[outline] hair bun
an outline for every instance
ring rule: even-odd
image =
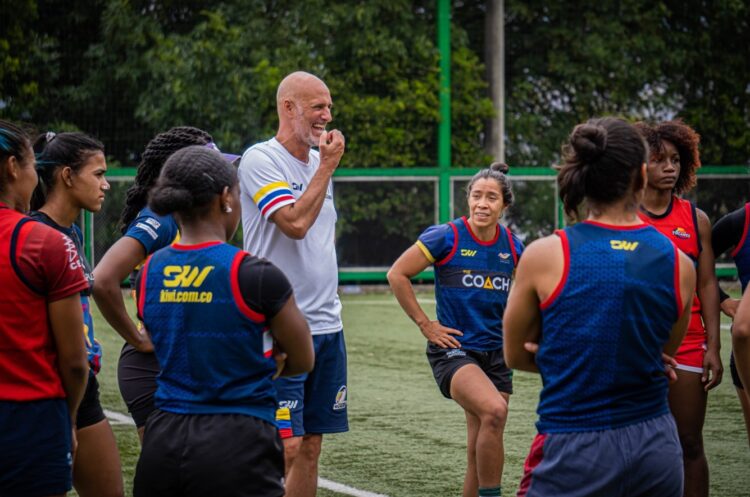
[[[592,162],[597,160],[604,152],[607,146],[607,129],[600,125],[587,123],[576,126],[570,138],[570,142],[577,154],[583,162]]]
[[[157,185],[150,191],[148,205],[156,214],[165,215],[178,211],[191,209],[194,205],[194,201],[193,194],[186,188],[182,186],[165,183],[157,183]]]
[[[505,163],[499,162],[494,162],[488,167],[492,171],[496,171],[505,174],[509,173],[508,172],[510,167]]]

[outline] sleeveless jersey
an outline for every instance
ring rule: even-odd
[[[271,423],[275,422],[275,390],[270,380],[277,368],[272,355],[272,339],[264,316],[250,309],[243,300],[239,287],[238,268],[247,253],[225,243],[210,242],[194,246],[173,245],[156,252],[146,261],[140,281],[138,299],[139,314],[151,336],[161,371],[157,378],[156,406],[162,410],[183,414],[242,414],[257,417]]]
[[[101,346],[94,336],[94,323],[90,308],[90,298],[94,282],[93,273],[91,266],[85,255],[83,247],[83,237],[80,229],[75,223],[72,227],[67,228],[58,224],[48,216],[42,212],[37,211],[31,213],[30,217],[68,236],[74,243],[83,271],[85,277],[89,286],[80,293],[82,307],[84,328],[83,331],[89,364],[94,373],[98,373],[101,367],[102,350]]]
[[[698,228],[697,215],[695,205],[674,195],[667,209],[662,215],[655,215],[648,212],[639,211],[640,218],[645,222],[653,226],[667,237],[682,251],[692,259],[697,269],[699,255],[702,249]],[[691,310],[691,317],[687,333],[694,336],[699,335],[705,335],[705,328],[703,324],[701,313],[701,305],[696,292],[693,300]]]
[[[675,246],[652,227],[644,225],[632,227],[616,227],[590,222],[583,222],[555,233],[561,238],[565,263],[563,276],[552,295],[540,305],[542,318],[542,335],[536,360],[543,382],[538,409],[539,419],[537,426],[540,433],[593,431],[623,427],[668,413],[667,394],[668,385],[661,356],[663,348],[682,307],[679,291],[679,258]]]
[[[750,203],[746,203],[744,208],[745,210],[745,218],[744,227],[741,238],[737,245],[731,254],[735,262],[743,293],[750,281],[750,239],[747,234],[750,230]]]
[[[486,242],[479,240],[471,230],[466,218],[462,217],[446,224],[428,228],[419,238],[417,244],[430,261],[434,263],[435,275],[435,296],[437,304],[437,318],[442,325],[462,331],[464,336],[456,336],[462,347],[468,350],[485,351],[502,349],[502,319],[518,258],[523,249],[521,242],[505,226],[497,225],[494,239]]]
[[[1,400],[27,401],[65,397],[57,365],[57,354],[49,324],[46,297],[42,289],[32,289],[20,271],[16,261],[17,247],[22,246],[34,222],[31,218],[0,204],[0,255],[0,279],[2,286],[0,297],[0,379],[3,392]]]

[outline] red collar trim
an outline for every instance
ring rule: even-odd
[[[499,237],[500,230],[497,224],[495,226],[496,229],[494,237],[489,241],[484,241],[478,238],[472,230],[471,225],[470,225],[466,216],[462,216],[462,220],[467,229],[468,232],[475,242],[483,246],[489,246],[494,245],[497,241]]]
[[[217,240],[213,241],[203,242],[202,243],[191,245],[180,244],[176,243],[172,245],[172,248],[179,250],[197,250],[205,248],[222,244],[224,242]]]

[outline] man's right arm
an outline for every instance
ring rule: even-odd
[[[320,153],[320,165],[304,193],[293,203],[283,206],[271,214],[270,220],[275,223],[284,234],[290,238],[298,240],[303,239],[310,228],[315,222],[321,210],[331,178],[339,163],[345,148],[345,140],[343,134],[337,130],[321,134],[319,147]]]

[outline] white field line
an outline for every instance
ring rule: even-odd
[[[110,421],[111,424],[122,425],[130,425],[135,426],[135,423],[132,418],[128,415],[113,411],[104,409],[104,413]]]
[[[347,307],[351,305],[387,305],[389,306],[398,305],[398,303],[395,299],[393,300],[348,300],[342,303],[343,306]],[[418,304],[428,304],[435,305],[436,301],[433,299],[417,299]]]
[[[385,495],[357,489],[346,485],[335,482],[319,477],[318,480],[318,487],[327,489],[341,494],[350,495],[356,497],[389,497]]]
[[[323,478],[318,478],[318,487],[327,489],[339,493],[356,497],[388,497],[388,496],[358,489]],[[128,415],[105,409],[104,412],[111,424],[123,425],[130,425],[135,426],[133,419]]]

